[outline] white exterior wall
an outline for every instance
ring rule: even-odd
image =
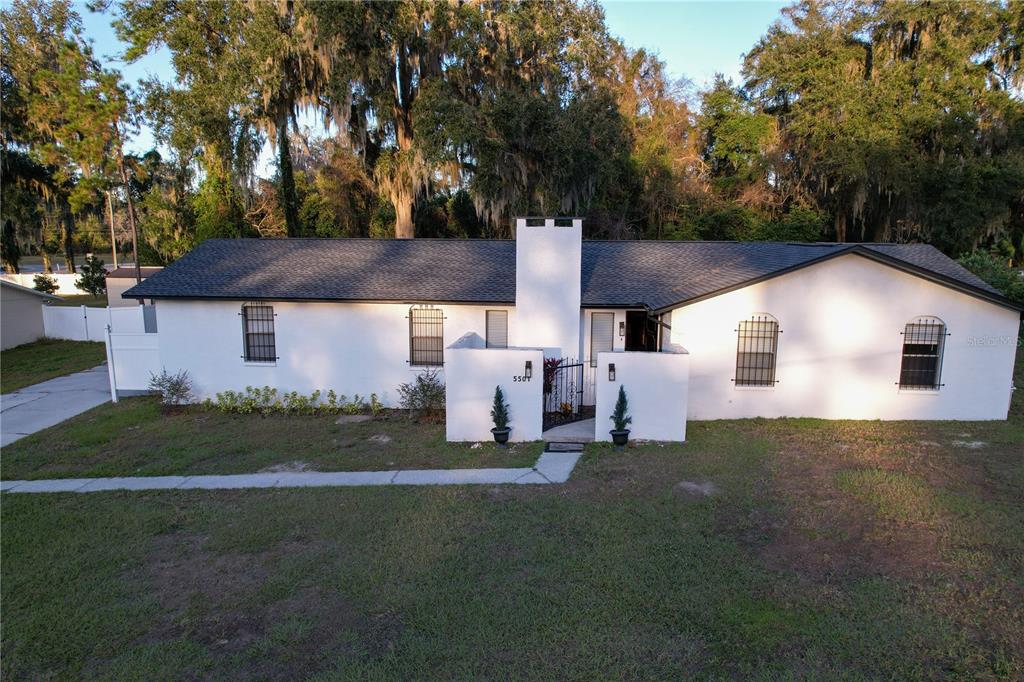
[[[279,359],[274,363],[249,363],[244,358],[240,301],[184,301],[160,300],[156,305],[161,365],[171,372],[187,369],[193,381],[198,399],[213,398],[217,392],[263,386],[306,393],[333,388],[338,394],[368,396],[374,392],[386,406],[397,406],[396,386],[412,381],[424,368],[409,366],[409,304],[373,304],[270,302],[275,312],[276,351]],[[517,321],[514,309],[498,306],[435,305],[444,312],[443,335],[445,348],[468,331],[485,337],[485,310],[508,310],[510,335]]]
[[[514,335],[510,332],[510,344],[521,347],[544,347],[546,357],[576,356],[579,348],[580,332],[582,221],[574,218],[571,227],[556,227],[554,220],[548,219],[543,226],[526,226],[526,219],[517,219],[516,232],[516,308],[518,321]]]
[[[542,423],[543,351],[539,349],[487,349],[483,338],[476,334],[468,334],[446,350],[446,437],[448,441],[489,441],[493,437],[490,430],[494,425],[490,413],[496,386],[500,385],[509,407],[510,441],[534,441],[542,438]],[[525,372],[526,362],[532,362],[532,378],[526,378]]]
[[[11,287],[3,286],[0,290],[0,349],[6,349],[35,341],[44,336],[43,313],[44,305],[40,296]]]
[[[970,420],[1005,419],[1008,411],[1019,321],[1018,313],[851,253],[672,311],[671,342],[685,346],[692,353],[689,417],[696,420],[759,417],[814,417],[834,419],[947,419]],[[942,362],[940,391],[899,390],[899,383],[904,325],[921,315],[941,318],[948,332]],[[756,313],[769,313],[780,324],[775,387],[734,387],[738,322]]]
[[[107,289],[106,296],[109,307],[123,307],[138,306],[139,302],[135,299],[126,299],[121,296],[127,290],[135,286],[136,280],[133,278],[108,277],[106,280]]]
[[[620,384],[625,390],[628,403],[628,413],[632,418],[630,438],[663,441],[685,441],[690,355],[683,348],[675,346],[658,353],[642,352],[599,352],[596,377],[597,389],[595,441],[610,441],[613,424],[610,418],[617,400]],[[615,380],[609,380],[609,366],[613,362],[615,366]]]

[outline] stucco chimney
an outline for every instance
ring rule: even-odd
[[[543,348],[546,357],[578,357],[580,333],[582,219],[538,219],[516,218],[516,307],[514,328],[515,346]]]

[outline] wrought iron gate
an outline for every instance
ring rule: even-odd
[[[543,406],[543,430],[564,424],[594,417],[594,368],[588,363],[572,358],[547,358],[544,363]]]

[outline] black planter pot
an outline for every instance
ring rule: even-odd
[[[627,443],[629,438],[630,430],[614,430],[614,429],[609,432],[612,437],[613,443],[616,449],[621,451]]]
[[[491,430],[495,441],[500,447],[505,447],[508,440],[511,429],[509,426],[504,428],[492,428]]]

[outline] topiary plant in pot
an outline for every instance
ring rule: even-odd
[[[610,432],[616,450],[621,451],[627,443],[630,431],[627,427],[631,423],[632,419],[628,414],[628,402],[624,388],[620,385],[618,396],[613,412],[610,418],[613,422],[614,427]]]
[[[504,448],[509,438],[510,430],[509,424],[508,406],[500,386],[496,386],[491,413],[492,420],[495,426],[491,430],[495,441],[500,447]]]

